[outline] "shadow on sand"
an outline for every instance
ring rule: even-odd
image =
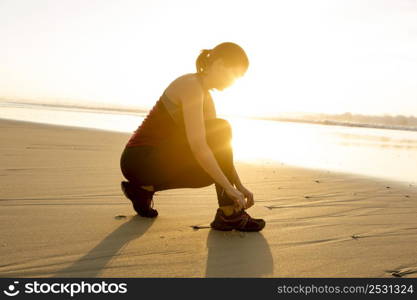
[[[214,230],[210,230],[207,240],[208,256],[206,270],[206,277],[267,277],[273,275],[273,258],[266,240],[261,233],[256,232],[252,233],[230,232],[222,232]]]
[[[142,218],[142,217],[136,215],[131,217],[129,220],[120,226],[86,254],[69,266],[61,270],[54,274],[54,277],[97,277],[101,271],[106,265],[119,251],[125,244],[134,239],[138,238],[146,232],[153,223],[155,219]]]

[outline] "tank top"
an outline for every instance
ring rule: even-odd
[[[182,133],[185,137],[185,127],[181,105],[175,104],[166,94],[165,90],[162,95],[152,108],[141,124],[133,134],[126,145],[126,147],[133,147],[146,145],[151,146],[156,146],[176,133]],[[210,101],[212,100],[210,94],[206,91],[204,97],[203,107],[205,107],[206,102],[208,97]],[[198,76],[200,83],[201,85],[201,78]]]

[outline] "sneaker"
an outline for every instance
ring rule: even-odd
[[[155,192],[148,191],[140,187],[135,186],[131,183],[126,181],[121,181],[121,188],[125,196],[132,202],[134,210],[142,217],[146,217],[153,218],[157,216],[158,214],[157,210],[153,209],[153,195]]]
[[[211,228],[218,230],[225,231],[230,231],[234,229],[240,231],[245,231],[249,232],[258,231],[262,230],[265,226],[265,221],[262,219],[255,219],[253,218],[243,210],[235,213],[229,216],[224,215],[223,211],[218,207],[214,221],[210,223]]]

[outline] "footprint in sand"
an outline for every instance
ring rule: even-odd
[[[197,225],[194,225],[190,226],[192,229],[198,231],[196,230],[203,229],[208,229],[212,227],[209,226]]]
[[[123,215],[118,215],[114,217],[115,219],[119,220],[127,218],[127,216]]]
[[[417,268],[413,267],[408,267],[410,268],[405,268],[400,270],[396,270],[386,271],[389,273],[393,276],[396,277],[402,277],[406,275],[412,274],[416,274],[417,272]]]

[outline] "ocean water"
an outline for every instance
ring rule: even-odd
[[[235,160],[255,163],[282,164],[334,171],[338,171],[393,180],[415,185],[417,181],[417,131],[409,131],[355,127],[332,126],[315,124],[285,122],[223,117],[231,122],[233,130],[233,144]],[[0,118],[69,126],[92,128],[114,131],[132,133],[140,124],[145,116],[144,114],[130,114],[118,112],[73,108],[64,108],[0,102]]]

